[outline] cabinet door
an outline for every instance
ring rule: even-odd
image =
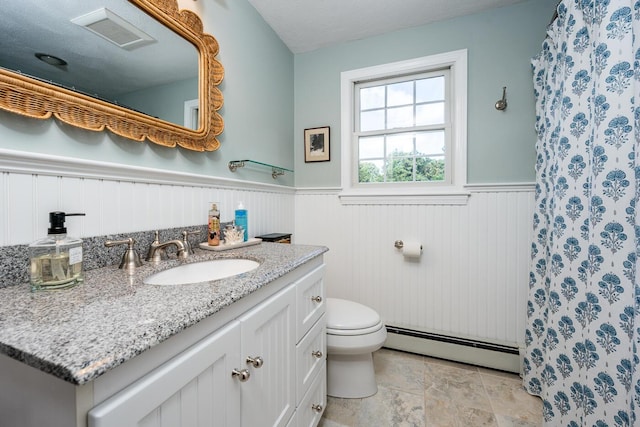
[[[295,410],[295,287],[289,286],[273,296],[240,318],[242,359],[251,375],[248,381],[242,384],[242,427],[260,427],[285,426]],[[250,358],[261,358],[262,366],[256,367],[246,360]]]
[[[91,410],[88,415],[89,427],[217,427],[236,426],[240,424],[240,383],[231,376],[232,369],[239,367],[240,353],[240,324],[234,321],[190,348]]]

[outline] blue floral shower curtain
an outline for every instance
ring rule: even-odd
[[[640,232],[636,203],[640,194],[640,155],[635,155],[639,148],[640,108],[635,108],[640,96],[640,0],[563,0],[557,9],[558,16],[550,26],[542,51],[533,61],[535,94],[537,107],[536,130],[538,134],[536,197],[525,339],[524,386],[529,392],[542,397],[545,426],[640,426],[640,344],[640,290],[636,273]]]

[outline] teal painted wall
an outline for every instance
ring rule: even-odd
[[[469,183],[494,183],[533,182],[535,178],[534,167],[535,161],[534,104],[530,58],[538,53],[558,0],[530,0],[512,6],[342,44],[295,56],[295,183],[297,187],[340,186],[341,151],[340,124],[340,72],[461,49],[468,49],[468,158],[467,179]],[[331,127],[331,162],[304,164],[303,137],[304,129],[327,125]],[[502,86],[507,86],[508,108],[503,113],[494,108],[495,102],[502,97]]]
[[[170,149],[150,143],[137,143],[106,132],[96,133],[70,127],[55,120],[35,120],[0,111],[0,148],[35,152],[263,182],[294,185],[294,178],[290,173],[274,182],[267,171],[245,169],[232,174],[226,167],[229,160],[247,158],[295,169],[295,185],[303,187],[340,186],[340,72],[347,70],[465,48],[469,50],[468,181],[472,183],[528,182],[534,180],[534,104],[531,81],[530,58],[538,52],[557,0],[533,0],[479,14],[391,33],[294,56],[246,0],[179,1],[180,7],[192,9],[202,17],[205,31],[215,36],[220,44],[219,59],[225,68],[225,78],[221,86],[225,100],[221,113],[225,122],[225,130],[220,137],[221,147],[217,152],[197,153],[182,149]],[[304,164],[303,129],[327,125],[331,127],[331,162]],[[507,86],[509,106],[505,112],[497,112],[492,106],[501,95],[502,86]]]
[[[179,0],[180,7],[194,10],[202,19],[205,31],[213,35],[220,44],[219,58],[225,69],[225,77],[221,87],[225,100],[221,113],[225,123],[225,129],[220,138],[221,148],[214,152],[200,153],[178,148],[166,148],[149,142],[137,143],[106,132],[97,133],[74,128],[55,120],[35,120],[0,110],[0,148],[94,160],[252,181],[293,185],[293,177],[290,173],[273,181],[269,170],[241,170],[232,174],[227,167],[228,160],[249,158],[293,169],[293,87],[294,73],[293,55],[246,0],[217,0],[205,1]]]

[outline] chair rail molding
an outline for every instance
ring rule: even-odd
[[[255,190],[294,194],[295,190],[293,187],[205,175],[171,171],[145,167],[67,157],[5,149],[0,149],[0,172],[4,172],[42,175],[115,180],[131,182],[174,185],[178,184],[212,186],[219,188]]]

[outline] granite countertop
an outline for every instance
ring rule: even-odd
[[[217,252],[198,249],[185,261],[169,260],[157,265],[146,263],[132,275],[114,266],[85,271],[85,282],[67,290],[31,292],[28,283],[0,289],[0,353],[74,384],[82,384],[92,381],[101,375],[260,288],[326,251],[326,247],[264,243],[257,245]],[[196,284],[173,286],[156,286],[143,284],[142,280],[153,273],[182,264],[217,258],[241,258],[252,259],[261,263],[257,269],[231,278]]]

